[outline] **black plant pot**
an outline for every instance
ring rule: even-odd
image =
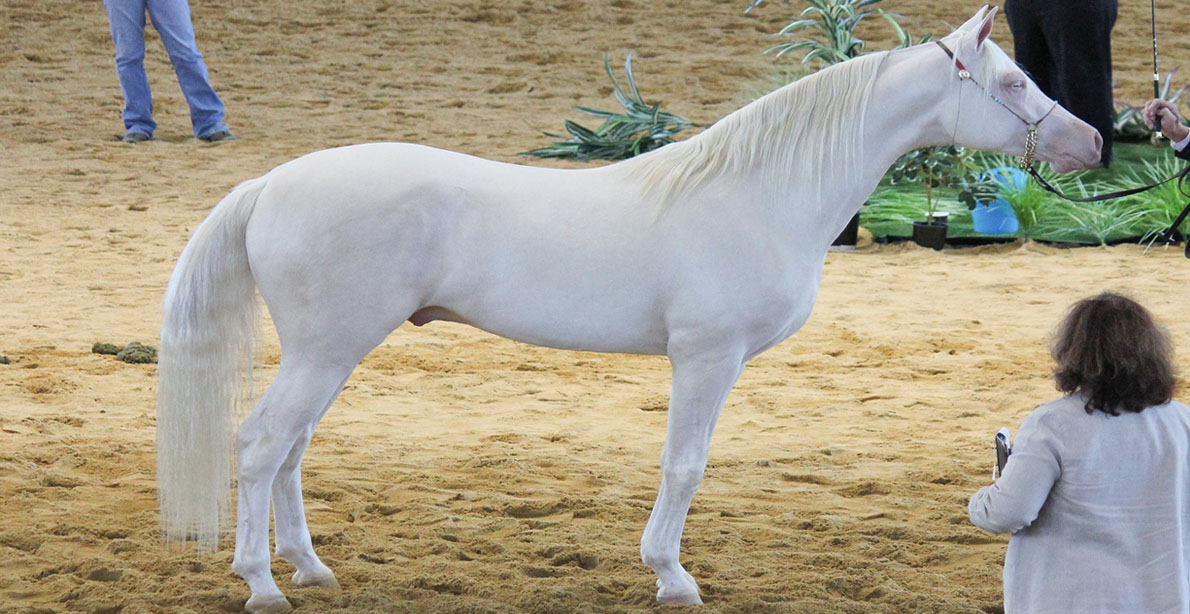
[[[859,223],[859,213],[857,212],[851,219],[847,225],[832,244],[833,247],[850,248],[857,246]]]
[[[912,238],[915,243],[921,246],[931,248],[937,250],[942,250],[945,244],[948,227],[948,223],[944,222],[913,222],[913,231]]]

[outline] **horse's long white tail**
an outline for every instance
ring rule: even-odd
[[[197,539],[200,549],[211,550],[217,546],[220,528],[229,514],[230,481],[237,405],[249,400],[253,345],[258,311],[255,287],[245,248],[245,227],[267,178],[260,178],[240,184],[212,210],[208,218],[201,223],[184,249],[171,278],[165,300],[158,371],[157,438],[157,486],[162,527],[167,540]]]

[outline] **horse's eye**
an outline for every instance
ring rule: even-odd
[[[1014,91],[1018,92],[1023,90],[1025,87],[1024,81],[1014,81],[1010,84],[1010,88]]]

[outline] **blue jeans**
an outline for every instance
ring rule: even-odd
[[[149,83],[144,67],[146,10],[164,44],[189,107],[194,135],[201,138],[226,129],[223,104],[210,85],[207,68],[197,48],[187,0],[104,0],[116,49],[115,63],[125,102],[122,118],[126,131],[153,134],[157,124],[152,117],[153,106]]]

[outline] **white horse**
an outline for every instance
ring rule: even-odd
[[[274,509],[276,554],[295,565],[294,584],[335,586],[335,575],[316,557],[305,521],[299,467],[313,431],[357,364],[403,322],[454,321],[527,343],[577,350],[668,355],[673,372],[661,485],[641,542],[641,559],[657,573],[659,603],[700,604],[697,582],[679,564],[680,539],[688,509],[703,476],[712,432],[722,405],[747,361],[798,331],[811,313],[829,245],[899,155],[918,147],[950,143],[1019,155],[1025,151],[1026,122],[1039,120],[1037,156],[1062,173],[1098,163],[1100,135],[1044,96],[994,43],[987,40],[996,10],[986,7],[939,44],[867,55],[819,72],[753,102],[693,138],[617,164],[586,170],[557,170],[511,165],[410,144],[371,144],[314,152],[238,186],[212,210],[183,251],[166,292],[158,398],[158,486],[163,527],[168,539],[197,539],[202,547],[213,547],[229,507],[231,457],[238,452],[238,515],[233,570],[250,585],[249,612],[275,612],[290,608],[270,573],[269,510]],[[281,342],[280,368],[272,384],[232,435],[244,369],[250,370],[258,290],[270,312]]]

